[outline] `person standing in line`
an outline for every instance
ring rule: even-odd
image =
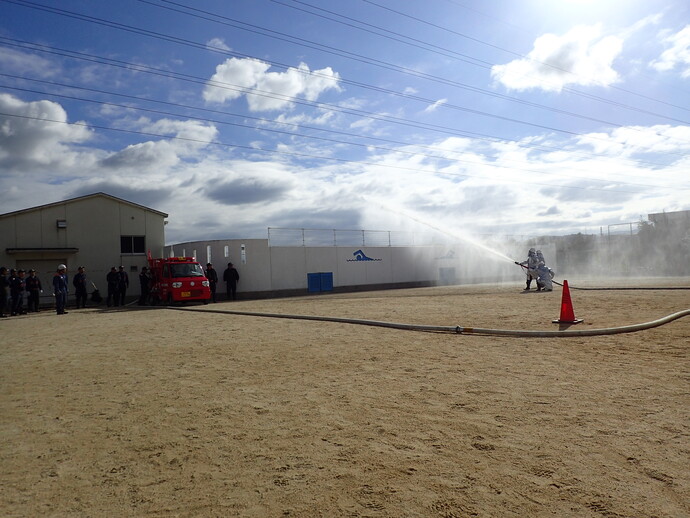
[[[229,262],[227,268],[223,274],[223,279],[226,283],[227,291],[227,300],[236,300],[237,284],[240,278],[238,272],[235,268],[233,263]]]
[[[7,315],[4,313],[8,303],[9,291],[9,282],[6,276],[7,274],[7,268],[3,266],[4,267],[0,267],[0,318],[7,318]]]
[[[23,269],[19,269],[13,277],[11,275],[10,283],[11,305],[11,315],[14,316],[26,313],[23,306],[25,287],[25,272]]]
[[[12,298],[12,285],[13,281],[17,276],[17,270],[14,268],[10,268],[8,272],[6,279],[7,292],[5,300],[5,307],[9,309],[10,315],[13,313],[12,309],[13,305]]]
[[[16,268],[10,268],[7,278],[8,293],[6,301],[6,306],[10,309],[10,313],[12,313],[12,309],[13,305],[12,300],[12,285],[14,281],[17,277],[17,272]]]
[[[79,309],[80,307],[85,308],[86,301],[88,297],[87,293],[85,269],[83,266],[79,266],[77,274],[76,273],[73,278],[73,284],[75,288],[76,308]]]
[[[28,295],[28,312],[39,312],[39,307],[40,295],[43,291],[41,281],[36,275],[35,269],[29,269],[29,278],[26,278],[26,291]]]
[[[65,309],[68,291],[68,279],[66,273],[66,267],[64,264],[60,264],[53,278],[53,290],[55,298],[56,308],[57,315],[68,314]]]
[[[117,306],[119,305],[119,295],[118,293],[119,277],[117,269],[113,266],[110,271],[106,276],[107,284],[107,306],[111,307],[112,305]]]
[[[124,270],[124,266],[120,266],[118,274],[118,292],[120,300],[120,305],[124,306],[125,302],[126,292],[129,286],[129,280],[127,272]]]
[[[141,271],[139,275],[140,288],[141,290],[140,297],[138,301],[138,305],[148,305],[150,279],[147,267],[143,266]]]
[[[218,280],[218,275],[216,271],[211,263],[207,263],[206,268],[206,276],[208,280],[211,293],[211,298],[214,303],[217,303],[216,296],[216,291]]]

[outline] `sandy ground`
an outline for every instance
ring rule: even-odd
[[[49,312],[0,320],[0,440],[0,514],[7,517],[226,517],[664,517],[690,517],[690,317],[637,333],[584,338],[519,338],[430,333],[345,324],[222,314],[208,310],[233,310],[345,317],[428,325],[547,330],[559,328],[550,321],[560,315],[561,287],[552,293],[522,293],[518,284],[399,290],[188,306],[189,310],[72,310],[63,317]],[[586,320],[572,329],[591,329],[647,322],[690,307],[690,290],[578,291],[570,281],[575,315]],[[688,278],[645,280],[646,285],[690,286]]]

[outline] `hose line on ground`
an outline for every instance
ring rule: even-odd
[[[573,337],[594,336],[629,333],[657,327],[683,317],[690,315],[690,309],[680,311],[650,322],[619,327],[581,330],[538,331],[520,330],[509,330],[455,326],[439,326],[408,324],[360,319],[354,319],[334,317],[252,312],[230,310],[200,309],[167,306],[167,309],[182,311],[202,312],[246,316],[319,321],[363,325],[415,331],[496,336],[529,337],[539,338],[558,337]],[[559,324],[563,327],[569,324]]]
[[[690,290],[690,287],[684,287],[680,286],[674,287],[670,287],[664,286],[658,287],[579,287],[573,286],[569,284],[569,289],[575,290],[592,291],[612,291],[635,290]],[[552,280],[552,283],[556,284],[562,287],[563,284],[556,281]]]

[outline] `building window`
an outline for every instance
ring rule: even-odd
[[[121,236],[121,254],[145,254],[145,236]]]

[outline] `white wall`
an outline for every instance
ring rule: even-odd
[[[435,283],[438,279],[439,257],[444,250],[437,246],[403,247],[348,247],[322,246],[313,247],[297,246],[289,247],[285,246],[269,247],[268,240],[232,240],[199,241],[174,244],[166,247],[167,253],[172,248],[175,255],[181,255],[184,250],[188,256],[196,249],[198,261],[205,265],[207,261],[207,247],[211,248],[211,261],[218,273],[220,279],[228,261],[233,262],[240,276],[238,292],[260,292],[290,290],[308,290],[308,273],[332,272],[334,288],[341,287],[407,283]],[[369,260],[356,260],[355,252],[361,251]],[[241,261],[241,244],[246,248],[246,262]],[[218,287],[218,293],[225,293],[225,286],[222,282]],[[224,252],[226,245],[231,253],[227,259]]]

